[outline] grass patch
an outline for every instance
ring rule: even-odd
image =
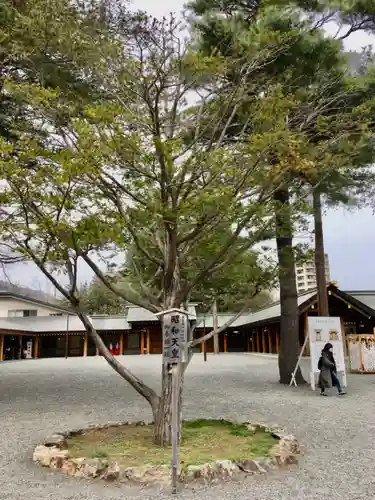
[[[200,464],[211,461],[228,459],[235,460],[261,456],[267,456],[271,448],[276,444],[277,440],[268,433],[260,430],[253,434],[248,431],[245,425],[238,424],[223,420],[205,420],[201,419],[183,423],[180,453],[181,465]],[[72,437],[68,441],[68,447],[72,457],[106,458],[112,461],[117,461],[120,465],[132,467],[147,464],[159,465],[170,464],[171,456],[171,448],[159,448],[152,443],[153,426],[123,425],[125,426],[89,430],[84,434]]]
[[[89,458],[108,458],[108,456],[107,452],[102,449],[97,449],[93,448],[90,452]]]

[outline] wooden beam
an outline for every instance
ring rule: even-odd
[[[140,336],[141,334],[141,345],[140,347],[141,351],[141,355],[144,355],[145,345],[145,339],[144,332],[142,329]]]
[[[308,333],[308,312],[307,310],[304,314],[304,341]],[[305,350],[306,356],[310,356],[311,355],[310,350],[310,344],[311,343],[307,342],[306,347],[306,352]]]
[[[146,330],[146,353],[149,354],[150,354],[150,330],[148,327]]]
[[[262,335],[262,352],[265,353],[266,353],[266,344],[265,333],[264,328],[261,329]]]
[[[256,331],[258,332],[257,335],[258,345],[257,352],[261,353],[261,345],[262,339],[261,332],[261,328],[260,328]]]
[[[345,332],[344,321],[342,317],[340,317],[341,327],[342,335],[342,339],[344,350],[344,356],[347,356],[347,352],[346,337]]]
[[[33,345],[33,358],[36,359],[39,357],[39,337],[38,335],[34,335],[36,336],[32,339],[34,340]]]
[[[228,335],[224,334],[224,353],[227,353],[227,336]]]
[[[121,331],[120,336],[119,348],[120,350],[120,355],[122,355],[124,350],[124,333],[122,332]]]
[[[69,348],[69,341],[68,332],[66,332],[65,337],[65,358],[68,358]]]
[[[2,333],[0,336],[0,361],[3,361],[4,342],[4,336]]]
[[[88,336],[87,331],[84,336],[83,349],[83,356],[85,357],[87,356],[88,348]]]

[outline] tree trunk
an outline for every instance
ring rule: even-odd
[[[166,365],[163,365],[162,370],[162,388],[157,415],[155,422],[154,437],[154,443],[159,446],[163,447],[171,445],[172,433],[172,376],[170,366]],[[178,441],[180,441],[181,435],[181,422],[182,400],[183,376],[183,368],[181,364],[180,367],[178,381],[179,394],[178,401]]]
[[[288,188],[284,188],[277,191],[274,198],[277,203],[275,217],[277,250],[279,265],[280,301],[281,314],[280,325],[280,342],[279,363],[280,383],[285,384],[289,384],[298,359],[299,333],[299,312],[297,298],[294,252],[292,244],[293,236],[293,225],[291,217]],[[299,368],[296,375],[296,380],[297,384],[301,384],[306,383]]]
[[[329,311],[327,291],[326,285],[325,268],[324,236],[323,235],[322,210],[321,203],[321,194],[318,190],[314,190],[313,195],[314,231],[315,229],[315,262],[318,297],[318,311],[320,316],[329,316]]]
[[[213,330],[217,330],[218,329],[218,325],[217,306],[217,300],[215,299],[212,306],[213,326]],[[214,353],[219,353],[220,349],[219,348],[219,335],[215,334],[213,338],[214,346]]]

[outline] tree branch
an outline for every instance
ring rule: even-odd
[[[254,297],[258,294],[260,290],[257,287],[255,291],[251,296],[245,303],[241,310],[229,320],[222,326],[197,339],[196,339],[189,343],[189,348],[193,348],[195,346],[207,341],[215,335],[220,333],[224,331],[232,325],[244,312],[248,310],[250,304]]]
[[[154,419],[156,422],[159,402],[159,398],[153,389],[150,388],[122,364],[118,362],[116,358],[111,354],[89,319],[85,313],[78,307],[75,307],[75,311],[87,331],[98,349],[110,366],[137,391],[141,395],[148,401],[152,409]]]
[[[153,313],[160,312],[161,308],[156,305],[141,299],[137,293],[133,291],[128,291],[127,293],[120,289],[112,283],[86,253],[79,254],[82,259],[86,262],[96,275],[112,292],[121,297],[125,300],[133,304],[146,309]]]

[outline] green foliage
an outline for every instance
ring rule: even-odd
[[[322,30],[316,29],[316,19],[302,14],[297,7],[321,13],[332,7],[338,8],[335,14],[343,16],[358,9],[358,16],[366,14],[364,5],[341,2],[339,6],[333,2],[303,2],[298,5],[293,2],[280,2],[252,3],[200,0],[189,5],[198,17],[195,21],[199,42],[204,52],[221,51],[231,61],[254,56],[250,49],[258,44],[257,31],[261,29],[265,39],[273,40],[275,36],[286,36],[290,43],[279,52],[270,64],[266,64],[258,78],[247,87],[249,99],[243,99],[243,108],[238,110],[238,116],[235,122],[238,129],[245,126],[254,141],[254,123],[277,136],[279,145],[273,152],[274,159],[289,176],[288,188],[300,199],[308,193],[300,183],[306,183],[310,188],[319,185],[319,191],[327,193],[330,201],[348,201],[354,192],[360,192],[359,184],[368,189],[373,186],[371,169],[367,168],[373,163],[374,151],[373,133],[374,101],[374,77],[371,71],[360,75],[348,77],[346,73],[347,61],[339,41],[334,41],[326,36]],[[262,98],[257,100],[263,112],[254,113],[254,94],[262,93]],[[299,202],[292,212],[305,211],[309,207]],[[219,41],[223,29],[227,32],[224,50]],[[228,81],[235,84],[236,77],[234,72],[227,74]],[[273,78],[273,84],[269,86],[269,77],[264,81],[264,75]],[[288,5],[282,12],[280,4]],[[228,130],[229,137],[234,130]]]
[[[124,15],[122,24],[112,24],[111,29],[98,39],[91,24],[80,29],[75,17],[68,13],[58,31],[67,30],[73,34],[60,47],[64,54],[71,55],[74,67],[84,72],[91,68],[97,92],[84,94],[77,99],[72,99],[73,86],[43,86],[40,82],[5,82],[7,93],[20,102],[28,103],[30,118],[46,136],[45,141],[36,141],[33,133],[22,133],[17,145],[2,142],[1,174],[8,184],[1,194],[6,216],[3,220],[4,237],[16,244],[19,251],[36,262],[45,274],[50,263],[68,274],[70,286],[67,290],[54,281],[63,295],[77,305],[81,299],[77,289],[78,264],[83,260],[92,268],[106,286],[124,299],[157,310],[179,305],[191,299],[193,291],[202,282],[215,275],[229,288],[219,272],[237,256],[245,255],[253,245],[264,237],[270,225],[268,204],[275,180],[266,169],[259,167],[270,146],[280,139],[263,128],[261,120],[256,142],[228,149],[223,140],[213,134],[211,143],[202,142],[205,118],[214,122],[217,130],[231,126],[219,103],[224,100],[240,102],[242,98],[242,85],[235,91],[222,88],[217,102],[210,104],[209,95],[202,97],[195,111],[186,113],[186,94],[204,84],[217,85],[222,69],[222,58],[191,51],[189,46],[183,47],[177,37],[180,27],[175,20],[158,22],[141,15]],[[132,253],[132,276],[121,289],[102,272],[95,262],[94,256],[102,253],[108,265],[116,252]],[[255,272],[247,272],[249,292],[269,286],[270,272],[256,267],[255,254],[248,254],[247,262]],[[145,265],[137,265],[136,254],[147,260]],[[184,140],[191,129],[195,131],[193,140]],[[244,231],[248,236],[239,240]]]
[[[86,312],[91,315],[125,315],[127,303],[120,297],[113,292],[96,277],[94,277],[90,284],[86,283],[82,286],[79,287],[78,295],[79,295],[81,307]],[[108,276],[106,276],[117,284],[121,290],[121,280]],[[63,303],[65,304],[69,304],[68,300],[64,298]]]

